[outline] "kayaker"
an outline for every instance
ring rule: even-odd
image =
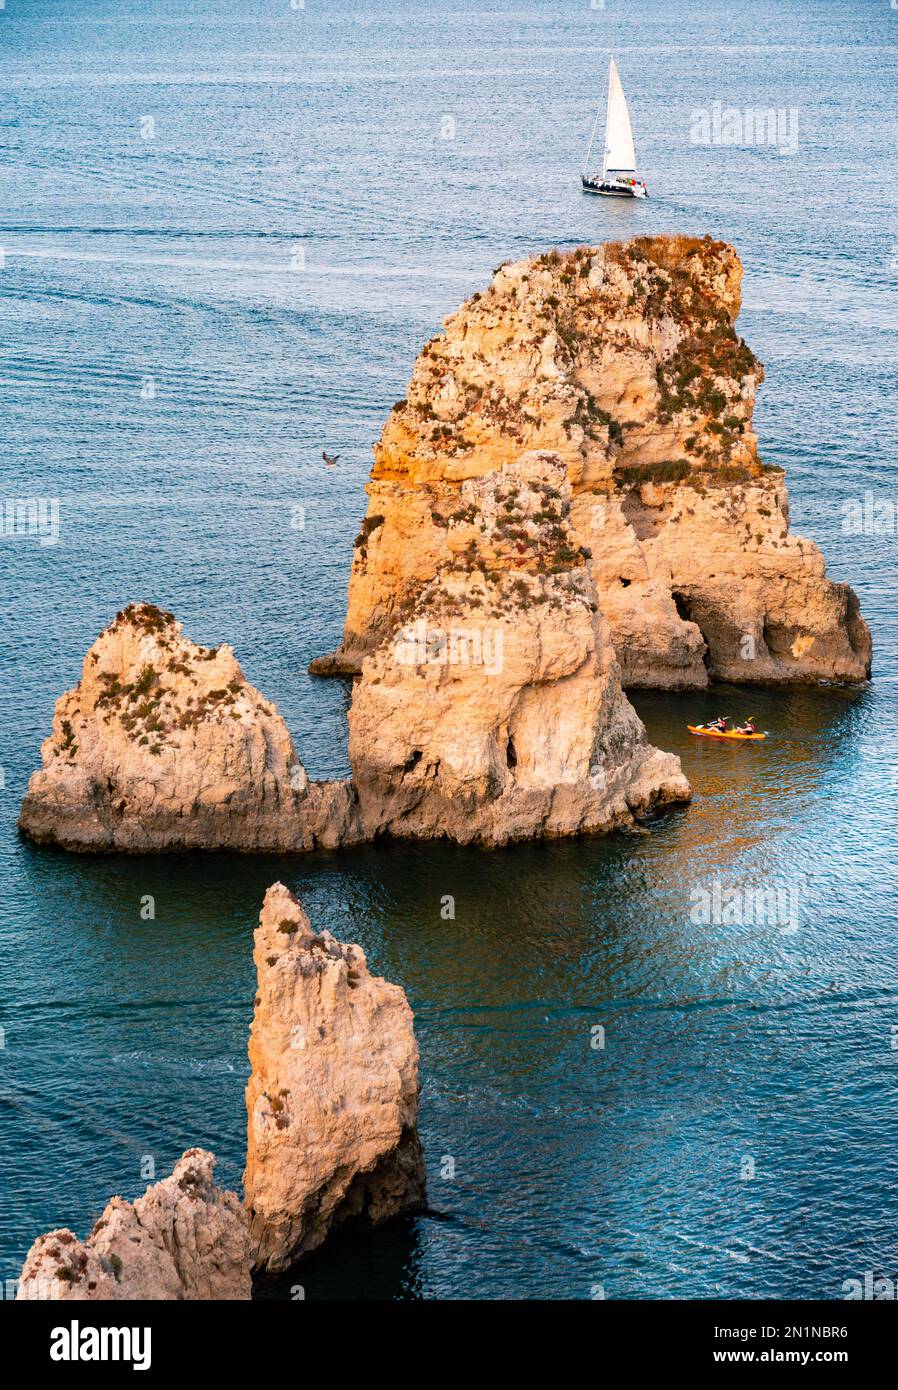
[[[756,731],[756,727],[755,723],[752,719],[748,719],[740,726],[735,731],[742,734],[754,734]]]
[[[708,727],[714,728],[721,733],[727,732],[727,718],[718,715],[717,719]]]

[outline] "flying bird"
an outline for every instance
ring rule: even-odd
[[[331,456],[325,451],[322,452],[322,457],[328,467],[334,466],[339,460],[340,456]]]

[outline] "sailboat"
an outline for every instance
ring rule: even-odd
[[[590,160],[601,113],[601,106],[597,112],[582,174],[582,186],[585,193],[619,197],[648,198],[646,184],[637,177],[635,152],[628,108],[614,58],[610,62],[606,118],[604,157],[602,173],[590,172]]]

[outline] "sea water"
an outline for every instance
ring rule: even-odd
[[[299,893],[314,924],[363,946],[372,968],[404,986],[417,1016],[430,1210],[421,1218],[341,1238],[269,1294],[285,1297],[845,1297],[845,1281],[896,1276],[898,1027],[895,527],[863,525],[864,510],[898,496],[895,399],[898,236],[895,91],[898,13],[887,1],[785,0],[654,4],[651,0],[339,0],[175,0],[8,0],[0,13],[0,260],[0,497],[42,505],[45,529],[3,528],[0,737],[0,1285],[14,1278],[35,1235],[63,1223],[83,1235],[114,1191],[134,1197],[190,1144],[215,1150],[222,1183],[239,1186],[245,1145],[246,1040],[254,989],[250,939],[265,887],[279,878]],[[640,835],[481,850],[396,844],[292,859],[75,857],[20,841],[15,818],[59,694],[77,680],[85,651],[119,607],[142,598],[172,609],[198,643],[232,643],[248,678],[279,704],[312,776],[345,774],[347,686],[308,677],[307,661],[337,644],[372,446],[424,340],[506,258],[656,230],[709,234],[733,241],[746,267],[740,330],[767,367],[755,417],[764,461],[787,467],[794,529],[820,543],[832,575],[855,585],[875,640],[875,682],[867,689],[740,690],[633,697],[654,741],[680,754],[696,799]],[[629,100],[648,203],[583,197],[579,169],[613,50]],[[689,739],[684,725],[722,712],[772,730],[767,743],[733,748]],[[748,911],[760,891],[784,910]]]

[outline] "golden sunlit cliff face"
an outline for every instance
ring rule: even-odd
[[[301,1256],[320,1246],[332,1229],[348,1219],[373,1225],[424,1206],[425,1166],[418,1131],[418,1051],[411,1010],[403,988],[369,972],[364,953],[357,945],[339,942],[329,932],[315,933],[299,901],[279,882],[268,889],[253,942],[258,981],[249,1045],[251,1072],[246,1091],[248,1136],[244,1184],[254,1268],[272,1273],[286,1271]]]
[[[279,711],[247,681],[230,647],[204,648],[190,641],[173,615],[151,604],[135,603],[120,611],[87,653],[79,682],[57,700],[52,730],[42,747],[42,767],[31,776],[18,823],[29,838],[78,851],[165,852],[188,849],[222,849],[245,852],[289,852],[353,841],[353,799],[347,782],[310,783]]]
[[[501,469],[462,483],[457,512],[446,521],[447,546],[453,558],[418,592],[401,628],[365,660],[349,714],[349,750],[364,835],[439,838],[493,845],[521,839],[603,832],[632,824],[660,806],[688,800],[691,791],[676,757],[648,744],[644,728],[622,690],[619,669],[582,549],[576,546],[570,525],[571,489],[564,460],[548,451],[531,451]]]
[[[713,678],[750,681],[858,680],[869,674],[870,640],[851,589],[828,581],[817,546],[789,535],[787,498],[781,470],[762,466],[752,425],[755,392],[764,370],[734,328],[740,305],[741,265],[733,247],[707,238],[655,237],[543,256],[499,267],[487,289],[466,301],[418,356],[405,399],[395,404],[374,451],[368,513],[356,542],[343,647],[312,665],[317,673],[359,672],[362,660],[400,625],[420,590],[449,559],[448,535],[463,482],[507,466],[533,450],[550,451],[563,460],[572,489],[571,520],[576,540],[590,552],[590,566],[626,686],[700,687]]]

